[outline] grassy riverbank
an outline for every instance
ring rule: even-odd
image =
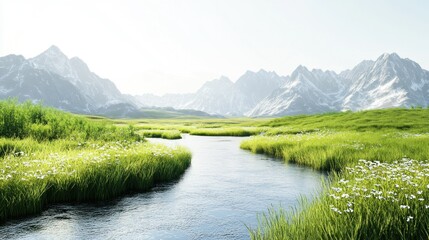
[[[278,209],[271,209],[268,215],[260,216],[260,222],[258,228],[251,230],[251,239],[427,239],[428,235],[429,215],[429,180],[428,176],[429,168],[429,162],[405,159],[389,163],[361,160],[354,166],[345,168],[342,172],[333,177],[331,187],[326,186],[322,194],[310,203],[303,201],[301,205],[303,211]]]
[[[252,239],[428,239],[429,232],[429,162],[429,109],[391,109],[296,116],[273,119],[223,119],[176,121],[167,121],[158,124],[153,121],[142,121],[135,124],[135,128],[145,127],[176,130],[198,135],[225,136],[253,136],[241,143],[241,148],[282,158],[287,162],[308,166],[316,170],[328,171],[331,177],[330,184],[310,202],[302,199],[301,206],[295,209],[271,209],[269,213],[260,217],[260,223],[257,228],[249,230]]]
[[[427,239],[429,235],[429,157],[429,111],[425,109],[390,109],[352,113],[344,113],[280,118],[263,124],[272,127],[271,132],[276,134],[266,134],[266,136],[255,136],[243,142],[240,147],[256,153],[263,153],[282,158],[286,161],[308,166],[315,169],[329,171],[331,176],[331,184],[324,189],[322,193],[311,202],[302,201],[300,210],[271,209],[269,214],[260,217],[259,227],[250,230],[252,239]],[[292,134],[279,133],[282,129],[303,130],[302,133]]]
[[[282,158],[287,162],[308,166],[317,170],[338,171],[351,164],[356,164],[359,159],[376,160],[384,162],[392,162],[407,157],[418,160],[426,160],[429,156],[429,133],[419,134],[404,132],[379,132],[333,131],[323,131],[312,133],[287,135],[265,136],[256,136],[242,142],[241,148],[249,150],[255,153],[263,153],[277,157]]]
[[[117,127],[107,122],[91,121],[85,118],[32,104],[18,104],[12,101],[0,102],[0,212],[0,222],[15,217],[38,213],[51,203],[102,200],[108,199],[130,191],[144,191],[150,189],[154,184],[172,180],[177,178],[190,166],[191,155],[189,151],[183,148],[169,148],[144,142],[142,137],[134,131],[134,127]]]
[[[181,132],[177,130],[141,130],[137,132],[145,137],[154,138],[173,139],[181,139]]]

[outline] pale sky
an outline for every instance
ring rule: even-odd
[[[84,60],[95,73],[114,82],[123,93],[139,94],[144,93],[177,93],[194,92],[206,81],[225,75],[234,81],[247,70],[257,71],[262,68],[275,71],[281,75],[289,75],[299,64],[311,68],[330,69],[338,72],[352,67],[364,59],[374,59],[385,52],[397,52],[400,56],[409,58],[417,62],[425,69],[429,69],[429,1],[407,0],[357,0],[353,1],[337,0],[328,1],[220,0],[123,0],[119,1],[71,0],[0,0],[0,56],[11,54],[21,54],[28,58],[33,57],[55,44],[69,57],[77,56]]]

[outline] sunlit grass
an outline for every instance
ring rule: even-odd
[[[178,130],[141,130],[137,132],[145,137],[154,138],[173,139],[181,139],[181,132]]]
[[[254,127],[223,127],[221,128],[199,128],[192,130],[189,133],[192,135],[207,136],[249,136],[259,134],[264,130],[262,128]]]
[[[411,109],[399,108],[397,109],[391,109],[371,110],[355,112],[347,112],[307,115],[293,116],[278,118],[261,124],[262,126],[277,127],[287,127],[298,131],[309,130],[322,130],[331,129],[349,131],[371,131],[404,131],[421,133],[424,132],[429,132],[429,109],[417,108]]]
[[[282,209],[271,209],[267,215],[260,216],[259,227],[250,231],[252,239],[427,239],[429,235],[429,162],[404,159],[390,163],[362,160],[350,167],[346,167],[343,173],[334,177],[332,186],[325,186],[325,191],[314,202],[302,201],[301,206],[305,211],[296,210],[286,211]]]
[[[325,186],[325,190],[312,201],[302,200],[299,208],[290,210],[271,208],[267,214],[261,215],[258,227],[254,229],[249,229],[252,239],[428,239],[429,235],[429,190],[429,162],[429,113],[428,109],[387,109],[383,110],[326,114],[307,116],[286,117],[270,121],[261,125],[271,127],[263,136],[255,136],[242,142],[241,148],[282,158],[287,162],[305,165],[318,170],[327,170],[332,175],[330,186]]]
[[[119,141],[115,142],[90,142],[78,143],[76,147],[66,150],[67,143],[46,143],[48,147],[36,146],[37,151],[14,151],[4,157],[0,162],[0,222],[12,217],[38,213],[48,204],[59,202],[85,201],[92,200],[104,200],[129,191],[139,190],[137,191],[147,190],[157,183],[171,180],[180,176],[190,164],[191,153],[183,148],[168,148],[162,145],[156,145],[140,142]],[[20,141],[16,141],[17,146],[21,145]],[[23,140],[26,144],[30,140]]]
[[[150,189],[154,184],[178,178],[190,164],[191,158],[190,152],[183,148],[168,148],[162,145],[155,145],[144,142],[143,137],[135,132],[134,127],[129,125],[113,126],[110,120],[78,116],[71,114],[29,103],[20,104],[15,101],[0,101],[0,222],[15,217],[38,213],[51,203],[64,202],[103,200],[111,198],[130,191],[142,191]],[[180,131],[165,132],[163,137],[168,138],[180,137]]]
[[[429,156],[429,134],[392,133],[346,132],[332,132],[326,131],[307,134],[282,135],[278,136],[255,136],[241,143],[241,148],[249,150],[255,153],[265,153],[276,157],[283,158],[285,161],[308,166],[320,170],[332,170],[339,171],[345,166],[351,163],[356,163],[359,159],[376,160],[386,162],[390,162],[407,157],[420,160],[426,160]]]
[[[48,108],[28,102],[21,104],[13,100],[0,101],[0,137],[15,138],[26,138],[30,137],[41,141],[61,139],[68,139],[83,140],[94,139],[107,141],[124,139],[133,140],[140,140],[139,135],[135,134],[133,127],[129,125],[126,127],[116,127],[109,123],[98,119],[92,120],[79,116],[57,110],[52,108]]]

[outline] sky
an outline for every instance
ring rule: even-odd
[[[85,61],[93,72],[114,82],[121,92],[132,94],[153,93],[157,94],[194,92],[205,82],[224,75],[235,81],[247,70],[256,71],[263,69],[276,72],[280,75],[288,75],[299,65],[338,72],[351,68],[364,59],[376,59],[380,54],[395,52],[420,64],[424,69],[429,69],[429,1],[410,0],[406,1],[392,0],[331,0],[327,1],[313,0],[288,1],[262,0],[125,0],[118,1],[97,0],[0,0],[0,56],[11,54],[21,54],[27,58],[34,57],[53,45],[57,46],[69,57],[77,56]]]

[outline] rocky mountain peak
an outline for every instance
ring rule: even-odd
[[[34,58],[32,59],[38,59],[40,58],[45,59],[49,59],[56,60],[61,59],[68,60],[68,58],[57,46],[53,45],[46,50]]]

